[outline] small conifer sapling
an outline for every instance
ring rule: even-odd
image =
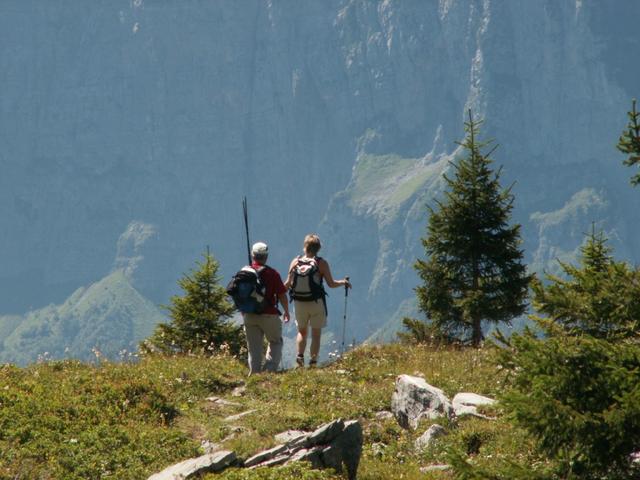
[[[228,321],[236,308],[228,301],[225,289],[219,284],[218,263],[207,249],[203,256],[203,261],[196,262],[197,266],[177,282],[185,294],[172,296],[168,309],[171,322],[159,324],[152,336],[141,344],[142,349],[148,351],[159,351],[163,353],[207,353],[225,349],[234,354],[238,354],[245,347],[243,328]]]

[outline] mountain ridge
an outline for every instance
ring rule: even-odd
[[[16,314],[63,303],[76,289],[127,265],[130,285],[156,305],[177,293],[176,280],[209,244],[226,279],[245,261],[240,199],[249,197],[252,240],[266,240],[271,248],[270,263],[282,271],[299,250],[305,233],[320,231],[324,254],[338,278],[348,274],[354,282],[347,336],[360,342],[379,329],[410,296],[418,280],[411,266],[421,253],[419,239],[425,232],[427,209],[439,195],[437,175],[418,159],[442,160],[455,154],[468,110],[484,121],[483,134],[501,144],[494,157],[515,197],[514,221],[521,223],[527,261],[536,269],[553,268],[555,252],[573,253],[593,221],[610,235],[615,251],[631,262],[639,262],[640,234],[633,190],[614,146],[624,123],[638,67],[625,56],[639,41],[632,19],[640,16],[640,4],[613,0],[605,9],[599,1],[440,1],[356,0],[304,1],[294,4],[224,1],[209,5],[191,1],[173,5],[130,0],[98,1],[98,8],[73,0],[62,9],[41,0],[7,0],[0,5],[0,89],[4,92],[0,105],[0,217],[4,227],[0,242],[0,314]],[[554,223],[544,215],[561,210],[586,188],[595,191],[602,204],[563,212]],[[340,331],[341,297],[330,296],[330,330]],[[369,161],[369,173],[388,172],[396,181],[378,178],[363,195],[357,183],[370,179],[362,168]]]

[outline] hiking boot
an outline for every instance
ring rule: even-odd
[[[296,359],[296,363],[298,367],[304,367],[304,355],[297,355]]]
[[[311,359],[309,362],[309,367],[312,368],[313,368],[317,366],[317,359]]]

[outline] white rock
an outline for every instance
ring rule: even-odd
[[[318,428],[307,437],[307,445],[311,446],[327,444],[344,431],[345,425],[343,419],[337,419]]]
[[[425,431],[415,442],[416,451],[421,452],[427,449],[438,438],[447,434],[446,429],[440,425],[434,424]]]
[[[242,385],[233,389],[231,395],[235,397],[239,397],[244,396],[244,395],[246,391],[246,386]]]
[[[275,441],[279,443],[287,443],[295,441],[304,436],[309,434],[311,432],[307,432],[298,430],[287,430],[287,431],[279,433],[274,436]]]
[[[255,412],[257,410],[253,409],[238,414],[229,416],[223,419],[223,421],[228,422],[232,422],[240,419]]]
[[[184,480],[203,473],[210,472],[218,472],[223,470],[232,464],[236,459],[235,453],[231,451],[221,451],[215,453],[203,455],[203,456],[187,460],[171,466],[160,472],[150,476],[147,480]]]
[[[456,416],[461,417],[461,416],[470,415],[482,418],[490,418],[478,413],[477,406],[492,405],[496,402],[494,399],[473,393],[459,393],[452,399],[452,405]]]
[[[220,443],[213,443],[208,440],[203,440],[201,443],[201,447],[203,450],[205,454],[210,454],[223,450],[224,446]]]
[[[454,416],[454,411],[450,401],[441,389],[428,384],[423,378],[406,375],[399,375],[396,380],[396,387],[391,399],[391,409],[399,424],[404,428],[409,428],[416,429],[421,419],[427,418],[432,420],[444,416],[451,418]]]
[[[244,467],[251,467],[258,464],[269,461],[279,456],[288,450],[286,445],[279,445],[272,448],[258,453],[247,459],[244,463]]]
[[[255,468],[299,461],[309,461],[314,468],[332,468],[339,473],[346,469],[347,477],[352,480],[356,478],[358,466],[362,451],[363,434],[361,425],[357,420],[345,421],[339,419],[321,426],[311,433],[301,432],[302,434],[287,443],[266,451],[258,453],[246,461],[245,465],[249,468]],[[283,432],[283,434],[290,434],[290,432]]]
[[[395,417],[394,416],[393,413],[389,411],[380,411],[375,413],[375,418],[379,420],[387,420]]]
[[[222,406],[239,407],[243,405],[241,403],[229,401],[219,397],[210,397],[206,398],[207,401],[218,405]]]

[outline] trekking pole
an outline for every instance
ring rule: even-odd
[[[341,357],[344,355],[345,347],[346,321],[347,323],[347,304],[348,294],[349,286],[348,288],[349,277],[344,277],[348,284],[345,284],[345,301],[344,305],[343,326],[342,334],[341,353]]]
[[[248,218],[248,211],[246,195],[243,199],[243,214],[245,227],[246,239],[246,243],[248,259],[248,265],[251,265],[252,261],[251,260],[251,255],[249,235]]]

